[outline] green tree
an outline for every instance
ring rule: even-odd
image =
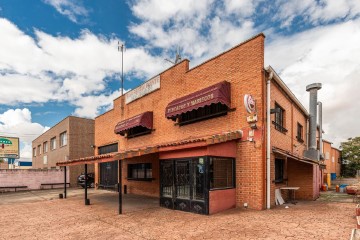
[[[342,142],[340,147],[342,150],[342,157],[344,161],[348,164],[344,164],[342,167],[343,170],[342,175],[346,177],[352,177],[356,176],[356,171],[360,169],[360,137],[356,137],[354,138],[349,138],[347,142]]]
[[[4,163],[5,162],[3,158],[0,158],[0,163]]]

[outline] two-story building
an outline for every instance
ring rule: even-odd
[[[261,210],[275,205],[275,190],[285,187],[300,187],[296,192],[296,199],[312,200],[318,198],[321,179],[318,159],[303,156],[309,149],[308,138],[309,113],[271,67],[264,68],[264,35],[260,34],[190,69],[188,59],[184,60],[149,80],[138,87],[114,100],[113,109],[95,118],[95,156],[58,162],[57,166],[88,165],[95,165],[96,183],[100,187],[120,183],[130,193],[160,197],[160,206],[179,210],[205,214],[210,214],[234,207],[245,207]]]
[[[57,168],[56,163],[63,160],[92,156],[94,152],[94,120],[76,117],[72,116],[68,116],[54,126],[32,141],[32,168],[37,169],[46,169]],[[71,186],[76,186],[78,176],[84,172],[84,165],[72,166],[69,168],[70,172],[70,182]]]

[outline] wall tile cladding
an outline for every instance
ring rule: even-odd
[[[215,134],[230,130],[235,130],[249,127],[246,118],[247,114],[243,104],[243,94],[251,94],[255,99],[257,103],[258,126],[261,128],[264,124],[264,101],[263,97],[264,89],[264,36],[260,35],[190,70],[188,60],[185,60],[173,67],[160,74],[161,78],[161,89],[139,99],[125,106],[123,97],[115,99],[113,109],[95,119],[95,143],[97,147],[109,144],[113,142],[119,142],[119,150],[135,148],[180,140],[193,137],[197,137]],[[231,107],[237,110],[233,112],[229,112],[228,115],[179,127],[174,125],[174,122],[165,118],[165,109],[168,103],[178,98],[225,80],[231,83]],[[236,161],[237,167],[236,171],[237,183],[237,205],[241,206],[246,201],[252,209],[264,209],[264,166],[264,149],[260,146],[265,146],[263,137],[258,144],[244,142],[238,144],[238,153]],[[114,133],[115,126],[118,122],[146,111],[154,111],[154,127],[155,131],[150,134],[139,137],[128,139]]]

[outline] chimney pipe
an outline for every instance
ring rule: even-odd
[[[316,140],[317,120],[317,91],[321,89],[321,83],[314,83],[307,86],[306,89],[310,94],[309,109],[310,116],[309,117],[309,145],[308,150],[304,152],[304,156],[314,160],[319,160],[318,157],[317,145]]]

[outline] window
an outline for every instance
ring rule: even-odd
[[[216,103],[218,104],[212,104],[209,106],[202,107],[195,110],[189,111],[191,112],[182,113],[178,118],[178,122],[180,126],[212,118],[226,115],[229,110],[228,106],[225,105],[220,103]]]
[[[152,164],[150,163],[139,163],[137,164],[128,164],[128,179],[131,180],[152,180]]]
[[[299,123],[297,123],[297,137],[296,137],[298,141],[302,143],[304,142],[303,137],[303,126]]]
[[[142,126],[138,126],[131,128],[127,130],[126,135],[127,138],[130,138],[139,136],[147,134],[149,134],[153,131],[152,130]]]
[[[235,176],[234,172],[235,168],[234,163],[234,159],[230,158],[211,157],[210,160],[209,176],[210,178],[210,189],[232,188],[236,187],[235,186]]]
[[[104,154],[115,152],[118,152],[118,143],[113,144],[104,146],[98,148],[98,153],[99,155]]]
[[[56,149],[56,137],[52,137],[54,138],[51,138],[50,143],[50,149],[52,150]]]
[[[284,115],[285,110],[276,103],[275,104],[275,111],[276,109],[275,116],[275,121],[271,122],[275,125],[275,129],[280,131],[281,132],[286,133],[287,131],[284,126],[284,119],[285,113]]]
[[[33,157],[36,157],[36,148],[33,148]]]
[[[284,180],[284,160],[282,159],[275,159],[275,183],[282,183]]]
[[[43,153],[47,153],[48,149],[47,148],[48,144],[47,146],[47,142],[44,142],[43,145]]]
[[[44,165],[48,164],[47,156],[43,156],[43,163]]]
[[[67,132],[64,132],[60,134],[60,147],[67,145]]]
[[[38,155],[41,155],[41,145],[38,145],[37,149],[38,148],[37,150],[38,152]]]

